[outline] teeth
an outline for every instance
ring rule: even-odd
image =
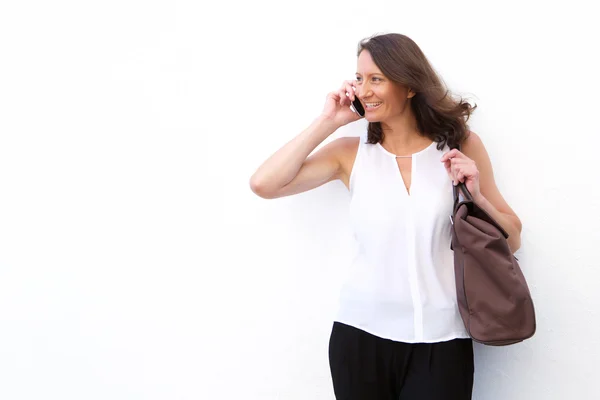
[[[377,102],[379,103],[365,103],[367,107],[372,108],[373,108],[378,106],[383,103],[381,102]]]

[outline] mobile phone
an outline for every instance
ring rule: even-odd
[[[365,113],[365,111],[359,99],[355,96],[355,99],[353,100],[351,105],[350,108],[359,115],[359,116],[364,117]]]

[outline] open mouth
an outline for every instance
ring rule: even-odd
[[[365,103],[366,109],[367,110],[374,110],[381,106],[382,102],[377,102],[375,103]]]

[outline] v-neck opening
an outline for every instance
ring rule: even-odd
[[[394,163],[396,164],[396,168],[401,181],[403,190],[406,194],[410,198],[413,192],[413,180],[415,169],[416,161],[415,163],[415,158],[416,157],[412,156],[410,162],[410,183],[411,184],[407,185],[398,162],[397,158],[394,159]]]
[[[438,142],[432,141],[433,142],[423,149],[410,155],[406,156],[401,156],[399,157],[392,153],[386,150],[379,142],[376,144],[379,148],[393,159],[395,166],[401,182],[403,191],[410,199],[414,194],[414,180],[416,169],[416,156],[417,156],[425,152],[435,145]],[[402,174],[402,170],[398,164],[397,158],[407,158],[410,157],[411,161],[410,179],[410,183],[407,188],[406,182]]]

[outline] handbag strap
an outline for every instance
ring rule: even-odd
[[[459,197],[462,191],[462,193],[463,197],[467,200],[472,202],[473,200],[472,196],[464,183],[460,182],[456,185],[453,185],[453,187],[454,208],[457,208],[456,207],[460,201]],[[457,144],[455,148],[460,151],[461,151],[461,145]]]

